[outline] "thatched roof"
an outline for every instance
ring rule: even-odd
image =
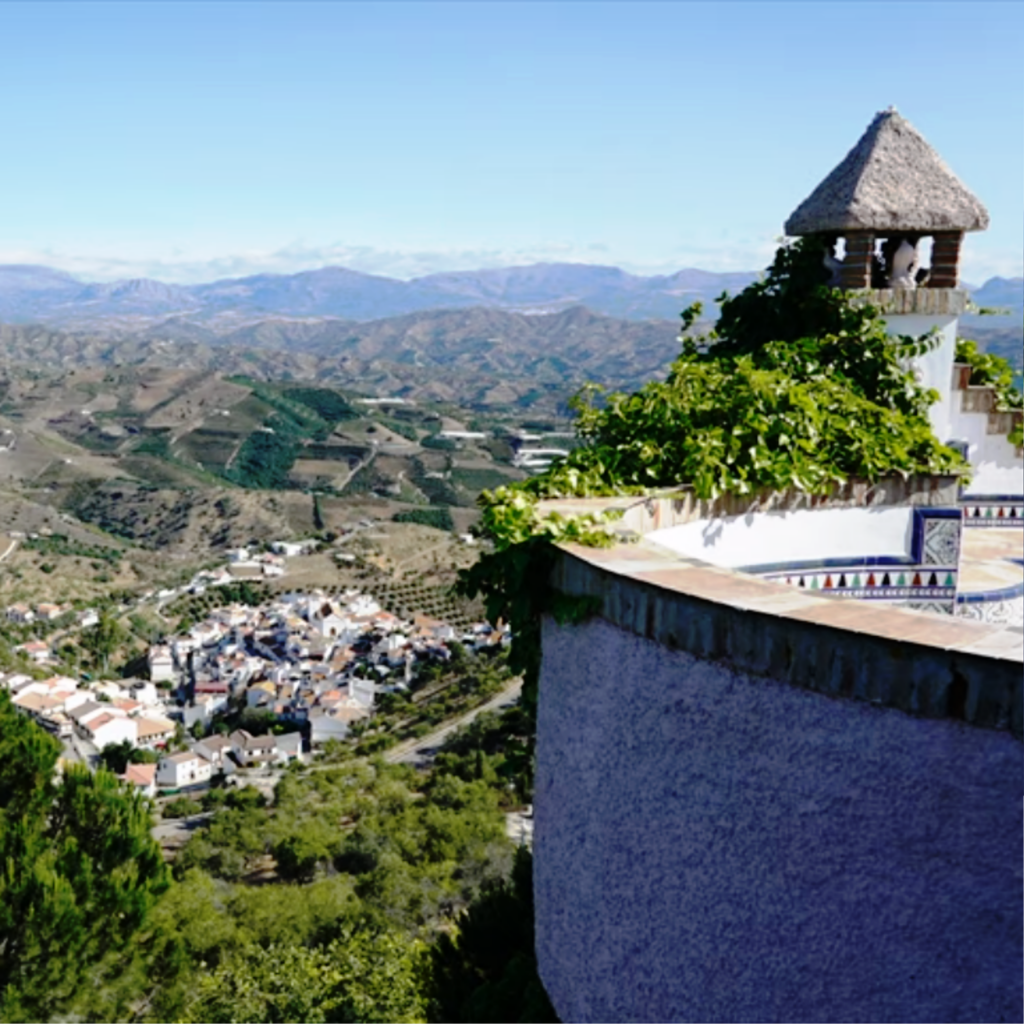
[[[985,207],[958,179],[916,129],[892,108],[877,115],[854,148],[787,220],[784,231],[789,235],[858,230],[923,232],[984,230],[990,221]]]

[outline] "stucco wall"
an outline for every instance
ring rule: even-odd
[[[922,386],[936,390],[942,396],[928,411],[933,431],[942,442],[957,437],[954,411],[960,396],[953,394],[951,386],[958,318],[948,315],[907,314],[903,315],[889,315],[884,318],[889,333],[914,337],[922,337],[937,328],[939,341],[931,351],[915,358],[913,362]]]
[[[1022,745],[1012,734],[950,720],[917,718],[895,709],[799,689],[668,647],[597,618],[572,628],[545,622],[539,712],[534,844],[537,947],[541,976],[563,1021],[1019,1020],[1022,1012],[1021,957]]]
[[[988,415],[977,412],[964,412],[962,408],[962,392],[951,388],[958,319],[950,314],[915,314],[889,315],[884,318],[889,333],[919,337],[937,328],[939,339],[937,345],[913,362],[922,385],[936,390],[941,398],[929,408],[929,418],[934,432],[941,441],[955,440],[969,443],[969,456],[974,472],[973,479],[966,489],[967,493],[981,495],[1019,494],[1024,486],[1024,465],[1004,433],[988,434]]]
[[[752,566],[767,563],[797,562],[872,556],[905,557],[910,555],[914,510],[910,507],[878,507],[783,511],[694,521],[651,532],[647,536],[650,540],[682,555],[699,558],[712,564],[728,567]]]
[[[964,489],[965,495],[1018,495],[1024,492],[1024,463],[1016,454],[1016,450],[1004,434],[987,434],[987,416],[979,413],[957,412],[954,427],[956,438],[968,442],[973,474],[971,481]]]

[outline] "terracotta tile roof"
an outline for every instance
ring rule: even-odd
[[[124,720],[119,716],[106,712],[92,719],[86,724],[85,728],[94,733],[103,726],[115,720]]]
[[[183,751],[165,756],[165,760],[172,762],[179,765],[188,763],[202,756],[192,751]]]
[[[154,784],[157,765],[153,763],[140,764],[130,763],[122,777],[125,781],[140,787],[148,787]]]
[[[153,736],[158,736],[167,733],[172,733],[176,730],[174,723],[165,718],[158,718],[140,717],[135,720],[137,725],[137,733],[139,740]]]

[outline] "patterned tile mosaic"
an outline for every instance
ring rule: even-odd
[[[953,614],[952,602],[938,601],[926,601],[913,600],[906,602],[905,607],[914,610],[947,615]]]
[[[956,566],[959,558],[962,523],[952,519],[925,519],[923,526],[923,555],[922,560],[924,565]]]
[[[1024,595],[1006,600],[997,600],[981,602],[957,602],[955,614],[959,617],[994,624],[1012,626],[1024,626]]]
[[[916,511],[910,554],[905,559],[851,560],[845,564],[820,564],[764,567],[758,574],[765,579],[802,589],[861,600],[888,602],[946,615],[954,614],[963,519],[955,509]]]

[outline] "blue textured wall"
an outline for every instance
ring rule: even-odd
[[[563,1021],[996,1021],[1022,1018],[1022,744],[1010,734],[801,690],[673,651],[598,619],[571,628],[544,623],[534,838],[537,947],[541,976]]]

